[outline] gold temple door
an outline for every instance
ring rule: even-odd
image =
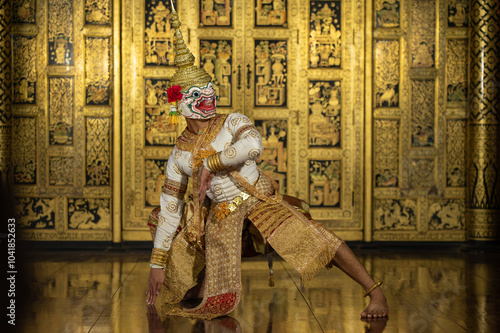
[[[363,26],[361,1],[343,1],[255,0],[251,1],[204,0],[200,1],[176,1],[184,38],[201,67],[213,76],[218,97],[218,113],[238,112],[250,116],[263,136],[264,150],[259,162],[260,167],[280,184],[281,192],[304,199],[310,203],[314,217],[349,240],[363,240],[362,152],[363,148]],[[124,143],[123,160],[124,179],[123,188],[124,209],[123,240],[146,240],[150,237],[145,226],[145,220],[153,207],[158,206],[166,162],[177,136],[184,125],[176,127],[166,125],[168,109],[163,91],[174,72],[173,62],[172,33],[169,20],[171,13],[168,1],[150,1],[141,2],[125,1],[124,6],[132,10],[124,12],[123,23],[123,100]]]

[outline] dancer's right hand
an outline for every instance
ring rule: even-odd
[[[150,274],[149,277],[148,288],[146,293],[147,295],[147,300],[146,300],[148,304],[155,304],[156,299],[159,294],[160,294],[163,283],[165,278],[163,269],[159,268],[151,268]]]

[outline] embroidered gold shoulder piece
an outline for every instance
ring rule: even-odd
[[[187,127],[178,138],[176,143],[177,149],[184,151],[192,151],[198,139],[199,135],[189,132]],[[222,128],[228,115],[222,114],[217,114],[213,119],[206,130],[209,131],[205,139],[205,142],[208,143],[212,142],[217,136]]]

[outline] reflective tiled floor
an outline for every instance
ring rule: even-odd
[[[149,271],[149,254],[145,252],[110,253],[84,252],[42,252],[32,255],[26,264],[29,273],[31,299],[22,319],[23,327],[22,332],[289,332],[477,332],[500,332],[500,254],[422,251],[416,247],[414,251],[382,251],[358,252],[358,256],[376,280],[383,280],[391,314],[387,321],[365,322],[358,316],[367,304],[361,288],[337,269],[323,271],[305,288],[300,285],[300,276],[285,262],[275,257],[275,287],[269,287],[266,257],[260,257],[242,261],[243,299],[236,311],[227,317],[211,321],[159,317],[155,308],[147,308],[145,293]]]

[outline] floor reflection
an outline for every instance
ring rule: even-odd
[[[26,309],[21,332],[289,332],[478,332],[500,332],[499,320],[500,312],[500,270],[498,254],[442,253],[430,253],[386,251],[382,252],[361,252],[358,256],[376,280],[382,280],[390,308],[390,320],[362,320],[360,314],[369,302],[362,297],[363,290],[337,269],[323,270],[305,287],[301,286],[300,277],[284,260],[276,259],[274,266],[274,287],[269,287],[266,257],[245,260],[242,264],[242,302],[230,316],[208,321],[174,317],[162,318],[155,308],[147,307],[145,294],[149,272],[148,253],[106,255],[83,253],[38,253],[25,265],[29,272],[30,306]]]

